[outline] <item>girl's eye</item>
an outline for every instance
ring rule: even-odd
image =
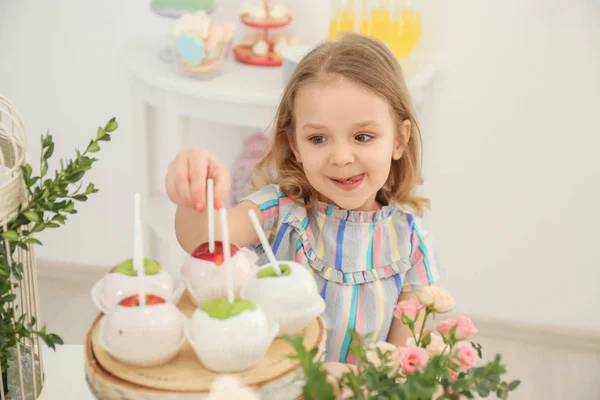
[[[315,144],[320,144],[325,142],[325,138],[322,136],[316,135],[318,136],[314,136],[310,138],[308,139]]]
[[[359,134],[355,136],[355,139],[360,142],[367,142],[374,138],[372,137],[374,136],[367,134]]]

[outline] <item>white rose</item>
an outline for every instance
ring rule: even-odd
[[[435,296],[434,287],[430,286],[426,286],[421,289],[417,292],[417,296],[420,303],[426,306],[431,307],[434,302],[435,298]]]
[[[411,337],[409,338],[408,338],[405,344],[408,347],[416,347],[417,345],[415,339],[416,338]],[[419,338],[419,335],[416,335],[417,339]]]
[[[437,313],[443,314],[448,312],[453,309],[455,304],[454,299],[444,288],[436,287],[432,286],[428,286],[421,289],[416,293],[420,303],[432,309]]]
[[[379,357],[376,350],[379,349],[383,355],[384,354],[389,353],[387,356],[389,361],[386,365],[392,368],[390,375],[392,375],[396,372],[400,365],[400,359],[397,347],[390,343],[384,341],[380,341],[367,347],[366,352],[366,356],[367,360],[375,366],[379,368],[382,364],[382,361]]]
[[[448,352],[448,349],[446,349],[446,345],[443,341],[443,339],[440,334],[435,333],[431,333],[431,340],[430,344],[425,348],[429,354],[431,358],[432,357],[443,354]]]

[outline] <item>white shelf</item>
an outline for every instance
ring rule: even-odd
[[[260,67],[243,64],[235,61],[232,55],[226,60],[224,70],[221,74],[209,79],[194,79],[179,72],[177,63],[168,64],[159,59],[159,52],[166,46],[166,42],[154,39],[143,38],[129,41],[123,49],[124,62],[132,77],[138,81],[138,87],[146,101],[164,109],[167,96],[175,99],[178,113],[182,115],[224,124],[264,129],[273,119],[283,88],[283,83],[281,69],[277,67]]]

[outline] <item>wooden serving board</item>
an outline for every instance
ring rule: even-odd
[[[180,400],[201,399],[209,394],[212,382],[218,374],[208,370],[201,364],[193,350],[187,342],[174,359],[165,365],[146,368],[132,367],[115,360],[98,345],[99,323],[104,314],[99,314],[86,335],[86,378],[91,389],[99,399],[116,400],[132,399],[141,400]],[[253,387],[264,400],[275,399],[299,399],[303,384],[303,376],[298,362],[287,357],[294,350],[286,341],[278,338],[273,342],[262,361],[252,369],[231,374],[238,377],[247,385]],[[326,337],[325,322],[318,316],[303,332],[304,344],[308,349],[319,348],[320,357],[324,354]],[[188,295],[185,292],[177,306],[189,318],[195,309]]]

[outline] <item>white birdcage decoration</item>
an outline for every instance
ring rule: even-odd
[[[7,231],[8,224],[18,211],[19,206],[28,202],[28,192],[20,167],[28,162],[27,153],[27,133],[23,119],[16,108],[5,98],[0,95],[0,224],[3,232]],[[5,383],[0,379],[0,400],[16,399],[41,399],[44,385],[44,369],[42,357],[42,340],[36,336],[19,340],[11,350],[11,355],[8,359],[8,393],[4,395]],[[16,298],[4,306],[15,309],[15,322],[24,313],[35,318],[36,322],[32,329],[40,329],[40,319],[37,274],[34,245],[27,245],[27,250],[21,248],[11,249],[12,243],[7,240],[0,239],[6,255],[14,255],[6,257],[9,264],[8,276],[0,276],[0,280],[10,280],[9,294],[14,294]],[[12,272],[13,262],[22,263],[22,278],[20,281]],[[2,340],[3,331],[0,325],[0,340]],[[0,324],[4,323],[0,318]]]

